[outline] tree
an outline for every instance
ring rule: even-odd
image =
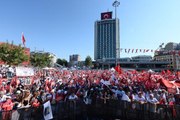
[[[67,60],[58,58],[56,63],[60,65],[65,66],[67,67],[68,63]]]
[[[92,58],[89,56],[87,56],[85,60],[85,64],[87,67],[91,67],[92,65]]]
[[[52,59],[52,57],[47,53],[43,53],[33,52],[32,54],[31,52],[30,60],[31,64],[35,67],[40,67],[41,68],[46,67],[50,67]]]
[[[63,65],[63,62],[59,57],[56,62],[57,64],[62,65]]]
[[[12,65],[17,65],[21,63],[29,60],[28,56],[25,54],[25,51],[23,47],[20,46],[22,45],[16,46],[12,44],[14,43],[10,44],[8,43],[4,43],[0,45],[0,60],[4,62],[5,64]]]
[[[63,59],[62,58],[63,66],[66,66],[67,68],[68,64],[67,60]]]

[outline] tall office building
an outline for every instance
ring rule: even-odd
[[[105,60],[105,61],[110,59],[111,60],[115,59],[120,57],[119,49],[120,45],[120,38],[119,31],[120,33],[119,24],[119,19],[117,18],[112,19],[112,12],[104,12],[106,13],[101,13],[101,20],[95,21],[95,25],[94,48],[94,59],[97,61]]]

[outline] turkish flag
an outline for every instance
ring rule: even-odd
[[[120,75],[122,73],[122,69],[121,69],[120,65],[119,65],[115,66],[116,73],[117,71]]]
[[[112,19],[112,12],[103,12],[105,13],[101,13],[101,20],[108,19]]]
[[[26,42],[23,32],[22,35],[21,39],[24,46],[25,46],[25,42]]]

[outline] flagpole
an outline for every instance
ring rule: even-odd
[[[26,39],[25,41],[24,33],[22,31],[22,35],[21,39],[25,49],[26,46],[25,45]]]

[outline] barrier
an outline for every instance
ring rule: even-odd
[[[174,113],[172,107],[167,105],[156,105],[148,103],[142,104],[135,102],[128,102],[116,100],[108,100],[106,104],[105,105],[103,100],[98,99],[93,103],[95,104],[90,104],[86,105],[83,101],[79,100],[75,101],[68,101],[66,102],[62,101],[58,102],[60,103],[52,104],[53,120],[62,120],[69,119],[74,120],[95,119],[100,119],[107,120],[111,119],[132,120],[179,120],[180,118],[180,105],[178,105],[174,106],[175,109]],[[43,106],[38,107],[40,108],[26,108],[4,112],[6,111],[0,112],[0,120],[43,120]]]

